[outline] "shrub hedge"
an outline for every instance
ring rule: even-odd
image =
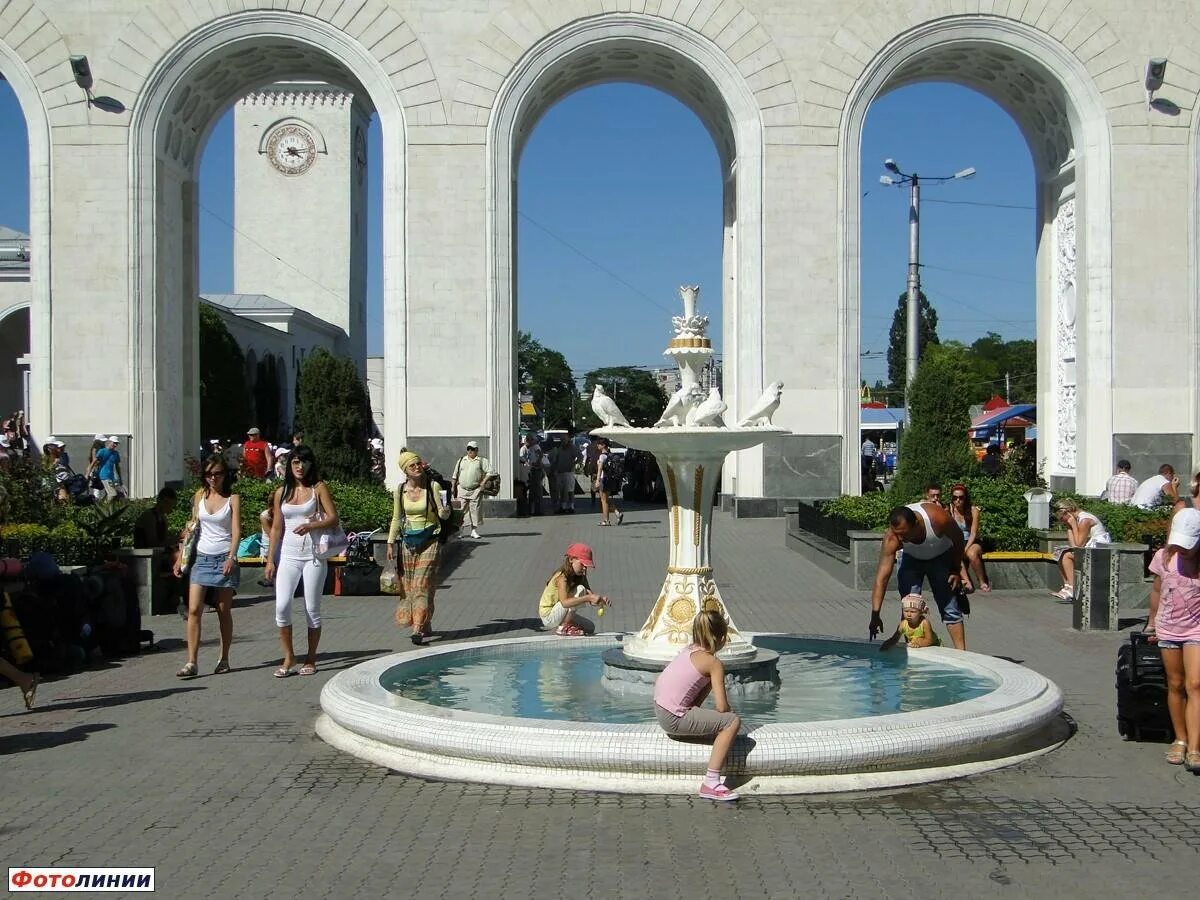
[[[1027,502],[1023,497],[1029,486],[1000,479],[977,477],[964,480],[973,502],[981,511],[981,541],[988,550],[1020,551],[1037,549],[1039,545],[1038,531],[1027,527]],[[1170,507],[1163,506],[1150,510],[1088,498],[1065,492],[1055,495],[1055,499],[1070,497],[1076,499],[1081,507],[1094,514],[1104,523],[1114,541],[1160,543],[1167,530],[1171,512]],[[862,496],[842,496],[826,502],[821,507],[827,514],[840,516],[859,524],[865,529],[882,531],[886,526],[888,513],[894,506],[912,502],[916,498],[889,492],[869,492]],[[950,484],[943,484],[943,495],[948,495]]]

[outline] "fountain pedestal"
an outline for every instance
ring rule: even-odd
[[[604,428],[593,433],[654,454],[664,478],[669,506],[669,557],[664,581],[646,621],[637,633],[626,638],[622,650],[605,653],[605,681],[645,682],[649,671],[657,672],[691,642],[692,621],[699,612],[712,609],[721,613],[728,622],[729,642],[719,654],[729,674],[728,687],[736,692],[739,684],[753,685],[753,689],[777,687],[776,653],[755,647],[741,633],[720,591],[711,562],[711,533],[713,504],[726,454],[760,444],[769,435],[786,433],[784,429],[772,427],[738,428],[707,426],[688,426],[667,428]]]

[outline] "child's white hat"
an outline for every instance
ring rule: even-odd
[[[919,593],[913,592],[901,599],[902,610],[914,609],[925,613],[928,609],[927,604]]]

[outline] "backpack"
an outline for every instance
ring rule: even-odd
[[[603,474],[604,487],[607,493],[615,493],[619,491],[624,481],[624,472],[623,457],[613,453],[610,449],[606,459]]]
[[[267,471],[265,445],[257,442],[247,442],[243,447],[242,455],[243,467],[252,474],[265,475]]]

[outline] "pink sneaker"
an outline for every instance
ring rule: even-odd
[[[723,784],[718,784],[714,788],[702,783],[698,793],[699,797],[716,801],[735,801],[740,799],[740,795]]]

